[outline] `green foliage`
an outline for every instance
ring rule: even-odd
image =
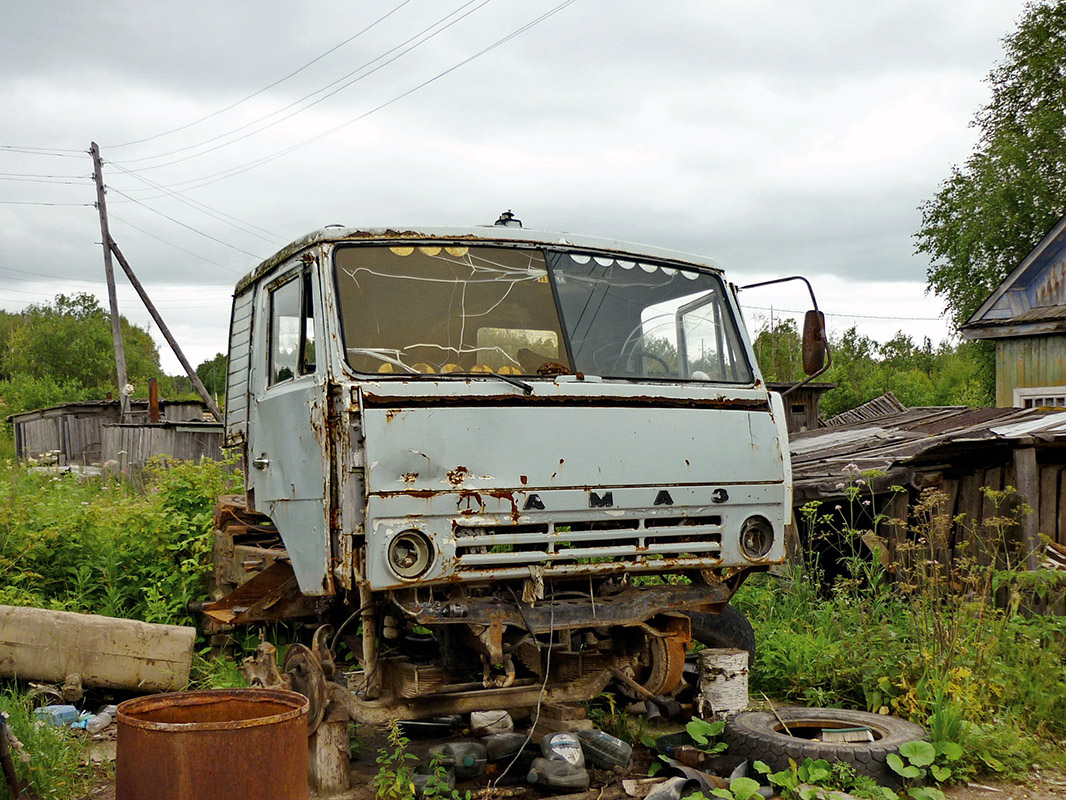
[[[83,765],[87,760],[87,741],[80,738],[68,728],[34,724],[32,705],[28,697],[16,694],[12,689],[4,689],[0,694],[0,710],[9,715],[8,723],[12,732],[21,743],[29,758],[28,762],[23,761],[16,752],[12,755],[19,781],[29,781],[31,789],[43,800],[65,800],[83,795],[91,776],[89,768]],[[0,799],[9,797],[6,783],[0,780]]]
[[[219,353],[211,359],[206,360],[196,367],[195,372],[210,394],[217,399],[225,396],[227,375],[228,359],[226,354]]]
[[[1011,501],[1012,491],[988,493],[998,512],[983,530],[960,538],[993,542],[990,550],[1001,558],[972,554],[951,565],[937,560],[951,531],[951,520],[941,514],[944,496],[927,492],[908,512],[907,537],[897,538],[888,564],[883,526],[904,523],[886,519],[868,485],[877,477],[852,471],[841,477],[846,501],[837,507],[814,503],[805,510],[808,537],[827,536],[842,548],[844,573],[827,586],[817,557],[809,557],[785,585],[763,575],[747,582],[733,601],[754,625],[760,646],[751,674],[753,694],[762,691],[782,699],[811,705],[846,707],[895,714],[927,726],[937,749],[937,771],[956,780],[991,771],[1011,778],[1024,775],[1034,762],[1066,764],[1066,618],[1023,613],[1020,598],[1025,556],[1007,547],[1008,532],[1026,508]]]
[[[388,747],[380,749],[376,760],[378,770],[373,779],[376,800],[410,800],[415,794],[410,761],[418,760],[416,756],[407,751],[408,740],[403,734],[397,721],[391,721],[389,725],[387,737]]]
[[[213,511],[218,495],[238,490],[239,477],[227,470],[227,464],[206,460],[202,463],[155,464],[144,474],[141,488],[120,477],[83,481],[74,476],[37,474],[10,465],[0,473],[0,596],[0,603],[87,612],[173,624],[192,624],[187,604],[205,597]]]
[[[790,759],[790,765],[787,769],[775,772],[763,761],[753,761],[753,768],[767,780],[785,800],[811,800],[825,795],[823,790],[846,792],[854,796],[871,800],[897,800],[896,794],[890,789],[880,786],[868,776],[860,775],[846,762],[840,761],[831,763],[824,759],[806,758],[800,765]]]
[[[928,338],[919,345],[901,332],[886,342],[879,343],[859,333],[855,326],[841,333],[831,333],[832,366],[819,380],[835,383],[836,387],[825,394],[820,401],[820,412],[823,417],[830,417],[890,391],[906,406],[958,405],[983,406],[992,405],[994,381],[994,359],[987,344],[982,342],[966,342],[956,345],[944,342],[935,348]],[[758,332],[754,344],[757,360],[768,381],[794,381],[802,378],[800,336],[792,319],[776,322],[773,330],[766,326]]]
[[[7,338],[7,348],[4,360],[5,370],[11,375],[20,374],[40,379],[50,379],[59,384],[73,383],[84,388],[101,390],[116,389],[115,363],[110,318],[92,295],[82,293],[71,296],[57,295],[54,304],[37,304],[29,306],[23,311]],[[142,382],[159,374],[159,358],[157,349],[148,332],[121,319],[128,376],[132,383]]]
[[[1004,38],[1005,56],[989,75],[992,99],[975,117],[974,124],[981,134],[975,151],[962,167],[955,166],[932,200],[921,204],[922,224],[916,236],[918,252],[927,254],[932,262],[928,270],[929,288],[944,299],[954,325],[961,325],[1066,211],[1066,83],[1061,79],[1066,69],[1066,4],[1048,0],[1029,3],[1016,31]]]

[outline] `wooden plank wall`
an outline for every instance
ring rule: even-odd
[[[1018,388],[1066,385],[1066,335],[1054,335],[1010,337],[996,340],[996,403],[1000,408],[1013,406],[1013,389]]]
[[[176,426],[164,425],[108,425],[103,428],[103,444],[104,462],[118,469],[140,469],[152,458],[166,456],[179,460],[197,461],[206,458],[219,461],[222,457],[223,426],[214,424]]]

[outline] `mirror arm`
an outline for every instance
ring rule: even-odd
[[[739,291],[792,281],[802,281],[807,287],[814,311],[819,311],[816,297],[809,280],[802,276],[797,275],[762,281],[737,287]],[[826,358],[825,364],[820,369],[781,393],[783,398],[810,382],[827,371],[832,363],[832,352],[828,338],[824,334],[824,325],[822,329]]]

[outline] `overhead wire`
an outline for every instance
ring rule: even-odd
[[[413,1],[404,0],[402,2],[367,26],[338,44],[327,50],[281,78],[225,107],[184,125],[144,138],[119,144],[108,145],[109,150],[145,143],[189,128],[213,118],[234,108],[277,86],[302,72],[314,64],[363,35]]]
[[[82,158],[87,151],[83,150],[65,149],[38,148],[13,145],[6,145],[0,144],[0,150],[10,152],[33,155],[60,157],[75,157]]]
[[[69,203],[51,202],[29,201],[0,200],[0,204],[11,205],[41,206],[52,207],[94,207],[95,203]]]
[[[269,129],[315,106],[400,59],[482,8],[493,0],[483,0],[475,7],[450,22],[443,24],[448,19],[478,0],[468,0],[464,4],[384,53],[365,63],[338,79],[304,96],[284,107],[245,124],[192,145],[181,147],[164,153],[124,160],[124,164],[133,164],[157,159],[199,148],[223,138],[228,137],[286,111],[335,86],[353,75],[357,77],[286,115],[245,134],[199,152],[163,163],[137,168],[141,170],[153,170],[184,162],[223,148]],[[356,74],[422,36],[426,36],[410,47],[361,75]],[[443,27],[426,35],[439,25]]]
[[[904,321],[942,321],[941,317],[894,316],[880,315],[849,314],[830,312],[822,310],[826,317],[837,317],[863,319],[874,319]],[[805,314],[807,310],[797,310],[773,307],[763,307],[746,305],[742,304],[741,307],[745,309],[767,311],[778,311],[789,314]]]
[[[187,186],[191,189],[206,186],[256,168],[316,142],[350,125],[360,121],[400,101],[528,31],[573,4],[577,0],[565,0],[545,13],[488,46],[428,79],[363,113],[315,136],[309,138],[274,153],[232,168],[185,181],[168,184],[172,188],[178,186]]]
[[[120,190],[110,187],[114,192],[166,219],[203,237],[236,251],[244,254],[261,261],[262,257],[256,254],[233,245],[172,217],[169,215],[135,198],[131,197]]]
[[[163,193],[152,198],[141,198],[142,200],[165,196],[171,197],[199,211],[204,214],[244,232],[266,241],[285,242],[286,238],[270,231],[188,197],[181,193],[126,169],[119,165],[109,161],[105,162],[121,172],[144,183],[150,187]]]
[[[234,273],[243,273],[243,271],[218,262],[204,256],[167,240],[142,228],[127,220],[115,214],[109,210],[108,215],[109,219],[115,220],[149,237],[180,251],[199,259],[205,262]]]

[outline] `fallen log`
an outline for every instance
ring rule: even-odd
[[[79,675],[84,686],[150,692],[179,691],[188,685],[196,632],[192,627],[146,623],[140,621],[27,607],[0,606],[0,677],[61,683],[70,675]]]

